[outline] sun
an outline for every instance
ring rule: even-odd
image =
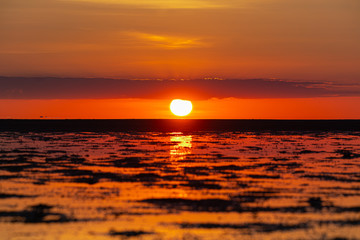
[[[178,99],[173,99],[170,105],[170,109],[173,114],[177,116],[185,116],[191,113],[193,107],[191,101]]]

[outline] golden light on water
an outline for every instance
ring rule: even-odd
[[[170,142],[174,144],[173,146],[172,144],[170,151],[170,155],[172,159],[178,159],[176,160],[182,159],[187,155],[191,153],[192,143],[192,136],[190,135],[175,135],[170,137]]]

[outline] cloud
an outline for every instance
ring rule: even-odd
[[[0,77],[0,99],[101,99],[132,98],[155,99],[161,99],[182,98],[196,100],[196,99],[227,98],[299,98],[322,97],[360,96],[360,84],[340,84],[329,82],[289,81],[277,79],[208,79],[186,80],[139,80],[117,79],[95,78],[53,78],[47,77],[43,78],[5,77]]]
[[[170,0],[172,1],[166,0],[72,0],[71,1],[96,3],[107,4],[125,5],[132,6],[142,8],[148,8],[171,9],[194,9],[201,8],[199,9],[210,8],[221,8],[229,6],[223,3],[221,5],[219,2],[206,0]],[[64,1],[70,1],[70,0],[61,0]]]
[[[135,39],[140,41],[140,43],[137,43],[138,45],[160,47],[158,48],[173,49],[185,48],[202,47],[209,46],[209,44],[202,41],[198,38],[190,38],[165,35],[161,35],[153,34],[138,32],[128,32],[127,34],[131,37],[135,38]]]

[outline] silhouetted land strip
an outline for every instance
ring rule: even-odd
[[[95,132],[110,131],[115,132],[138,131],[161,131],[165,132],[174,131],[188,132],[195,131],[360,131],[360,120],[204,120],[182,119],[136,119],[114,120],[24,120],[2,119],[0,122],[0,131],[42,132]]]

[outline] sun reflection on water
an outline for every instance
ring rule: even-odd
[[[181,160],[185,159],[186,155],[191,154],[192,142],[192,136],[190,135],[184,135],[183,136],[181,132],[174,132],[170,137],[171,146],[170,149],[170,154],[171,160]]]

